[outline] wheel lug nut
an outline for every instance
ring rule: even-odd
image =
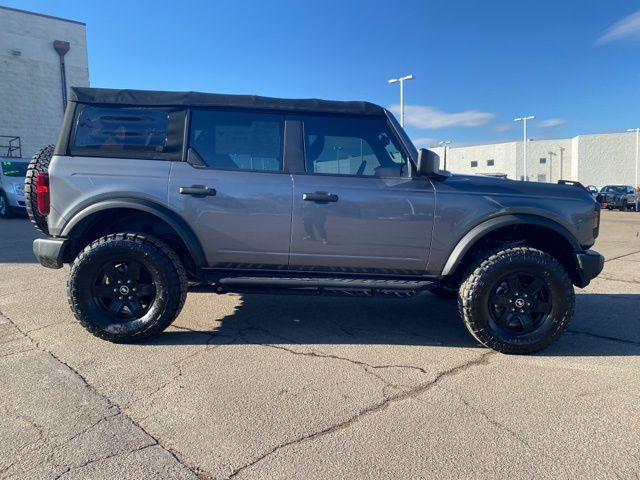
[[[114,288],[113,291],[116,292],[117,292],[117,288]]]
[[[127,280],[127,284],[131,284],[131,280]]]
[[[131,291],[134,291],[135,293],[136,289],[135,287],[131,289],[133,290]]]
[[[128,299],[131,300],[134,298],[131,296],[129,296]]]
[[[123,282],[120,280],[119,279],[117,283],[120,284]]]
[[[118,299],[121,300],[124,298],[121,296],[119,296]]]

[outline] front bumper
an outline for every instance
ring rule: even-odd
[[[33,250],[36,257],[40,263],[44,267],[56,269],[62,268],[65,248],[68,243],[68,239],[60,238],[39,238],[33,241]]]
[[[588,250],[576,254],[577,272],[576,286],[583,288],[589,284],[591,280],[600,274],[604,266],[604,256],[592,250]]]

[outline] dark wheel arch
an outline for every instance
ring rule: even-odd
[[[582,251],[581,247],[575,238],[567,228],[557,222],[541,216],[530,214],[518,214],[516,215],[508,214],[492,218],[477,225],[464,235],[451,252],[445,265],[442,272],[442,276],[447,276],[453,274],[474,246],[492,233],[509,226],[530,226],[541,227],[552,231],[562,237],[567,243],[573,251]]]
[[[166,207],[155,202],[144,199],[130,198],[119,198],[100,201],[86,207],[74,215],[62,229],[60,236],[72,238],[82,235],[86,221],[95,215],[109,211],[122,209],[139,211],[150,215],[169,225],[178,235],[186,247],[195,265],[198,269],[207,267],[206,259],[203,248],[194,232],[180,216]]]

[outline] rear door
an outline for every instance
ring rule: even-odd
[[[305,157],[305,173],[294,175],[293,209],[290,266],[297,269],[413,275],[423,274],[426,268],[433,224],[434,194],[432,184],[425,178],[412,178],[408,156],[392,132],[385,117],[359,117],[320,115],[308,115],[303,117]]]
[[[290,175],[283,170],[284,116],[276,113],[241,111],[228,111],[216,109],[195,109],[191,111],[188,136],[188,162],[175,162],[171,170],[168,195],[170,205],[189,223],[203,246],[209,267],[257,269],[262,268],[284,268],[288,265],[292,199],[292,181]]]

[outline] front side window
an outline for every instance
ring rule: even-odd
[[[217,169],[275,171],[282,171],[283,143],[283,116],[279,114],[208,110],[193,110],[191,117],[190,140],[189,147],[194,149],[206,166]]]
[[[113,156],[155,158],[163,158],[181,153],[182,134],[184,121],[184,112],[179,110],[150,107],[110,107],[87,105],[83,105],[78,114],[75,127],[75,134],[72,144],[72,150],[79,154],[102,154],[106,156]]]
[[[309,173],[347,175],[367,177],[399,177],[408,175],[407,157],[400,147],[396,138],[391,133],[384,117],[311,116],[307,116],[303,118],[306,161],[306,171]]]

